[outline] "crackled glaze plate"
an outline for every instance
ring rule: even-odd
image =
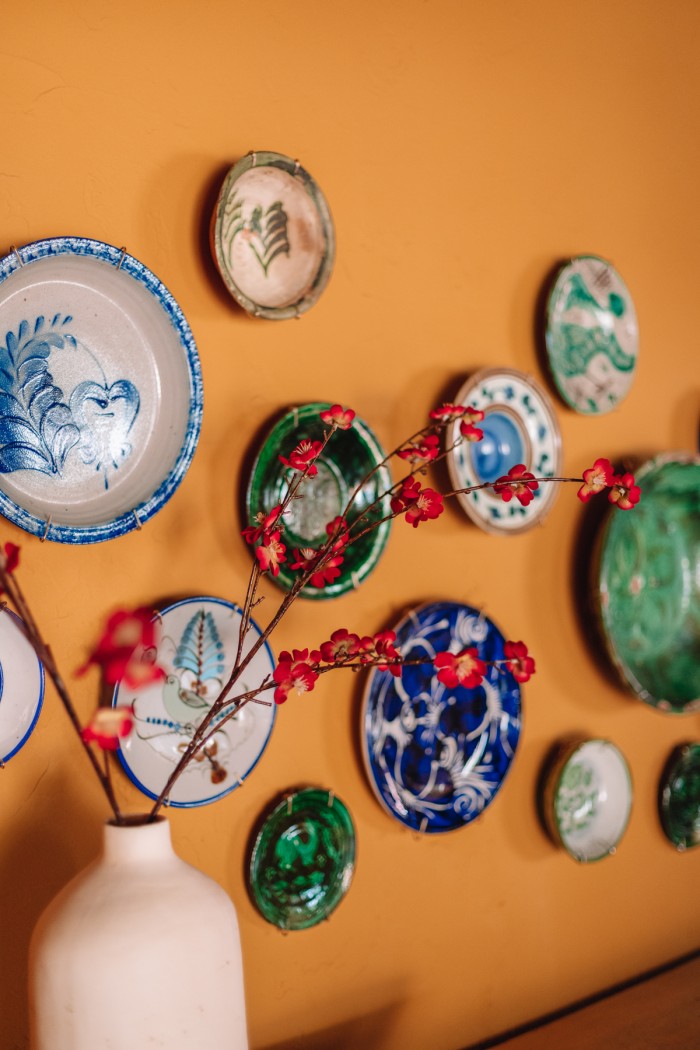
[[[284,795],[265,816],[252,848],[248,866],[248,883],[254,904],[267,921],[284,930],[299,930],[311,927],[328,918],[337,907],[349,889],[355,868],[355,831],[350,814],[343,802],[332,792],[316,788],[304,788]]]
[[[644,463],[635,475],[641,490],[641,501],[630,512],[610,511],[600,534],[597,557],[593,563],[593,595],[607,651],[624,684],[644,701],[662,711],[681,714],[700,709],[700,457],[690,452],[664,453]]]
[[[405,826],[419,832],[440,833],[464,827],[476,818],[493,802],[512,764],[521,731],[521,689],[509,671],[489,667],[482,685],[474,689],[449,688],[439,682],[431,664],[404,666],[401,679],[381,671],[372,671],[364,696],[362,718],[362,748],[366,770],[372,789],[383,808]],[[414,609],[396,626],[397,644],[404,658],[432,658],[437,651],[457,652],[473,646],[482,660],[503,660],[505,639],[493,622],[473,607],[452,602],[435,602]]]
[[[142,526],[167,502],[182,480],[194,453],[201,425],[202,387],[199,359],[191,331],[176,301],[155,275],[125,251],[92,239],[67,237],[43,240],[14,250],[0,261],[0,513],[27,531],[46,539],[78,544],[106,540]]]
[[[700,742],[691,742],[679,746],[672,752],[660,781],[659,806],[661,821],[664,832],[669,840],[680,851],[700,845]]]
[[[359,486],[351,511],[345,517],[350,526],[366,511],[367,522],[378,521],[390,512],[388,496],[380,499],[391,483],[389,469],[381,465],[385,454],[376,437],[366,423],[356,416],[349,430],[337,429],[316,462],[317,476],[304,480],[300,498],[293,501],[284,518],[284,541],[288,551],[287,563],[281,563],[279,575],[270,579],[284,590],[291,588],[296,574],[288,568],[292,550],[319,547],[327,539],[326,525],[345,510],[355,489]],[[286,458],[302,439],[322,440],[326,428],[319,413],[331,406],[328,402],[302,404],[288,412],[274,425],[260,448],[252,469],[246,495],[246,511],[249,523],[253,523],[260,511],[268,512],[281,502],[294,472],[279,461],[280,453]],[[386,545],[391,523],[386,521],[346,549],[338,578],[321,589],[308,584],[300,593],[306,598],[327,599],[341,595],[359,586],[376,565]],[[364,483],[365,476],[378,467],[371,479]]]
[[[231,168],[223,182],[212,222],[212,250],[220,273],[230,293],[245,310],[257,317],[276,320],[300,316],[316,302],[326,286],[332,272],[335,249],[334,227],[328,205],[318,185],[298,162],[279,153],[251,152]]]
[[[22,748],[29,738],[37,722],[43,702],[44,688],[44,672],[43,667],[26,636],[22,620],[8,608],[0,611],[0,765],[4,764]]]
[[[608,740],[589,739],[563,742],[556,751],[543,780],[540,807],[547,829],[554,843],[562,848],[575,860],[582,863],[592,862],[614,854],[628,824],[632,805],[632,781],[627,762],[618,748]]]
[[[161,623],[155,661],[165,670],[165,679],[135,691],[119,683],[114,692],[113,705],[133,705],[135,725],[129,737],[122,741],[118,754],[126,774],[149,798],[157,798],[173,769],[227,679],[235,659],[242,611],[233,604],[212,597],[194,597],[177,603],[156,614]],[[216,801],[237,788],[254,769],[267,745],[275,720],[275,705],[248,703],[213,735],[205,747],[201,747],[172,789],[169,804],[176,807],[193,807]],[[275,660],[267,643],[258,651],[231,695],[242,693],[263,681],[275,668]],[[262,634],[252,621],[243,650],[244,656]],[[271,691],[261,698],[272,701]],[[227,713],[224,707],[219,720]]]
[[[559,269],[549,294],[546,312],[545,342],[552,376],[562,399],[575,411],[585,414],[601,414],[614,409],[628,394],[634,379],[638,354],[638,324],[633,300],[623,280],[610,263],[594,255],[582,255],[572,259]]]
[[[450,443],[456,445],[446,458],[453,489],[459,489],[486,482],[492,482],[507,474],[510,468],[521,463],[537,477],[553,477],[559,475],[561,464],[561,437],[557,419],[550,398],[533,379],[514,369],[491,369],[478,372],[465,383],[455,398],[455,403],[474,407],[484,412],[484,420],[477,424],[484,436],[480,442],[470,442],[460,438],[458,420],[451,430]],[[525,508],[516,499],[506,502],[490,488],[468,494],[460,493],[459,502],[471,520],[489,533],[518,534],[543,521],[556,499],[558,485],[543,483],[533,494],[533,501]]]

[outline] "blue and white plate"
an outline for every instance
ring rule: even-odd
[[[5,763],[21,749],[29,738],[37,722],[43,702],[44,688],[44,669],[26,635],[22,620],[7,608],[0,612],[0,764]]]
[[[495,797],[513,761],[521,730],[521,688],[510,673],[489,666],[482,685],[474,689],[448,688],[439,682],[431,664],[406,666],[400,679],[387,672],[373,671],[363,699],[362,751],[371,786],[384,809],[407,827],[419,832],[438,833],[463,827],[479,816]],[[492,621],[471,606],[450,602],[435,602],[414,609],[396,626],[397,644],[404,658],[431,658],[440,650],[455,653],[474,646],[482,660],[503,660],[505,639]]]
[[[52,238],[14,250],[0,261],[0,512],[15,524],[40,537],[70,543],[86,543],[110,539],[140,527],[166,503],[181,482],[194,454],[201,426],[202,384],[199,360],[191,330],[174,298],[152,272],[121,249],[87,238]]]
[[[196,729],[216,699],[233,666],[238,643],[242,611],[236,605],[211,597],[192,597],[167,608],[157,615],[162,624],[155,659],[165,672],[167,678],[134,691],[120,683],[114,691],[113,706],[133,704],[135,727],[117,752],[128,777],[149,797],[157,798]],[[271,706],[250,702],[220,728],[198,752],[173,787],[168,804],[177,807],[194,807],[219,800],[239,786],[255,767],[267,744],[274,724],[276,711],[271,689],[261,697]],[[267,642],[257,652],[231,696],[253,688],[275,669],[275,661]],[[242,652],[245,656],[262,633],[252,620]]]
[[[482,441],[470,442],[460,438],[458,421],[450,431],[450,443],[458,442],[446,460],[454,490],[492,481],[507,474],[510,468],[521,463],[537,477],[553,477],[559,475],[561,464],[561,435],[554,408],[547,394],[532,378],[512,368],[479,371],[465,383],[455,398],[455,403],[474,407],[484,412],[484,420],[476,425],[485,432]],[[533,501],[524,508],[515,497],[507,503],[489,487],[458,498],[467,515],[478,525],[488,532],[504,534],[520,533],[542,521],[551,508],[557,495],[557,483],[543,483],[533,494]]]

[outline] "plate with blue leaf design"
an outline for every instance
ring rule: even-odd
[[[450,688],[439,682],[431,662],[404,667],[401,679],[388,672],[372,671],[363,700],[362,752],[371,787],[383,808],[403,825],[417,832],[440,833],[462,828],[481,815],[494,800],[513,762],[521,731],[521,688],[509,671],[490,666],[481,685],[474,689]],[[493,622],[476,608],[453,602],[435,602],[413,609],[395,628],[402,657],[431,661],[437,651],[456,653],[473,646],[482,660],[503,660],[505,639]]]
[[[159,639],[154,659],[166,674],[164,679],[133,690],[121,682],[114,690],[113,705],[132,706],[135,720],[131,734],[121,742],[118,754],[125,772],[142,792],[153,799],[157,798],[196,730],[220,692],[235,661],[242,614],[238,606],[214,597],[193,597],[179,602],[155,614],[160,621]],[[262,697],[266,704],[248,703],[209,738],[174,785],[168,804],[184,808],[212,803],[230,793],[244,781],[256,765],[268,743],[275,720],[276,709],[271,691]],[[269,644],[263,643],[230,695],[234,696],[258,685],[276,666]],[[245,656],[261,636],[260,630],[252,620],[242,649]],[[230,709],[225,707],[216,720],[222,721]]]
[[[485,369],[473,375],[458,392],[454,402],[483,411],[484,419],[476,425],[483,431],[483,438],[476,443],[461,439],[457,420],[450,433],[450,444],[456,445],[447,457],[448,470],[454,490],[494,481],[507,474],[510,468],[521,463],[537,477],[557,477],[561,467],[561,435],[553,405],[547,394],[532,378],[516,369]],[[491,487],[458,496],[461,505],[471,520],[487,532],[510,535],[520,533],[543,521],[553,504],[557,494],[557,484],[544,482],[533,494],[533,500],[525,508],[515,498],[506,503]]]
[[[26,635],[23,621],[14,613],[5,607],[0,613],[0,765],[5,763],[25,745],[35,727],[43,704],[44,686],[44,669]]]
[[[122,250],[95,240],[69,237],[43,240],[14,250],[0,261],[0,513],[25,530],[46,539],[78,544],[106,540],[140,527],[168,502],[191,463],[201,427],[202,383],[198,353],[187,321],[169,291],[149,269]]]

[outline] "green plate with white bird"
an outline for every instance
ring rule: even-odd
[[[120,742],[118,754],[125,772],[135,785],[150,798],[157,799],[196,729],[221,691],[236,658],[242,612],[238,606],[214,597],[192,597],[171,605],[154,616],[160,621],[159,638],[153,659],[165,672],[165,678],[134,690],[121,681],[114,690],[113,705],[132,706],[135,724],[129,736]],[[173,786],[168,805],[184,808],[209,804],[229,794],[247,778],[265,750],[275,722],[275,705],[248,703],[208,739]],[[275,659],[266,641],[253,657],[232,695],[254,688],[274,671]],[[244,656],[260,638],[260,630],[252,620],[243,647]],[[228,709],[224,708],[217,721],[222,721]]]

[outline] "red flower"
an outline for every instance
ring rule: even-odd
[[[467,441],[473,442],[482,441],[484,434],[483,430],[472,425],[464,420],[460,424],[460,433]]]
[[[335,553],[325,558],[322,565],[310,576],[309,582],[313,587],[323,588],[327,583],[331,583],[341,575],[338,566],[342,564],[344,559],[340,553]],[[292,570],[306,572],[312,571],[320,559],[321,553],[313,548],[302,548],[293,550],[294,561],[289,564]],[[336,546],[340,545],[339,549],[343,549],[340,541],[336,541]]]
[[[527,471],[524,464],[518,464],[509,470],[508,475],[500,477],[493,485],[495,492],[501,495],[504,502],[509,502],[514,494],[522,506],[527,506],[533,499],[532,493],[538,489],[538,483],[534,479],[534,475]]]
[[[395,646],[396,634],[388,629],[377,633],[373,636],[365,636],[360,639],[357,652],[361,663],[373,663],[382,671],[388,670],[396,677],[401,677],[400,652]]]
[[[608,495],[609,502],[617,505],[619,509],[624,510],[632,509],[640,500],[641,496],[641,488],[635,484],[634,476],[629,472],[619,476],[613,476],[612,481],[612,488]]]
[[[321,411],[320,416],[321,420],[325,423],[333,426],[338,429],[347,430],[351,426],[356,414],[351,408],[344,409],[340,404],[334,404],[327,410]]]
[[[0,550],[0,562],[6,573],[12,574],[19,564],[19,559],[20,547],[8,541],[4,546],[4,552]],[[3,593],[2,588],[0,588],[0,596]]]
[[[303,439],[292,452],[288,459],[281,455],[279,457],[280,461],[286,466],[301,471],[306,471],[306,477],[314,477],[317,473],[317,467],[313,464],[323,447],[322,441],[311,441],[307,439]]]
[[[484,412],[470,405],[464,411],[462,417],[462,425],[471,425],[483,421],[484,417]]]
[[[460,405],[449,404],[445,403],[440,408],[430,411],[430,419],[441,421],[449,421],[461,417],[465,411],[465,407]]]
[[[419,443],[413,443],[398,451],[397,455],[402,459],[409,460],[413,463],[424,462],[428,462],[434,460],[439,453],[439,439],[437,435],[428,435]]]
[[[264,534],[263,541],[254,549],[262,572],[269,570],[273,576],[278,576],[280,564],[286,561],[286,547],[280,540],[280,531],[276,529],[273,533]]]
[[[591,496],[597,494],[613,484],[613,467],[609,460],[604,458],[598,458],[592,467],[583,472],[583,484],[577,493],[579,499],[583,502],[587,502]]]
[[[337,516],[326,525],[326,532],[330,540],[332,540],[331,549],[334,551],[342,550],[349,542],[349,534],[347,522],[343,517]]]
[[[345,628],[334,631],[329,640],[321,644],[318,656],[314,650],[311,655],[318,660],[322,660],[327,663],[341,663],[350,659],[358,653],[360,642],[358,635],[348,632]]]
[[[506,641],[504,648],[504,652],[506,659],[506,665],[517,681],[521,683],[527,682],[535,672],[535,662],[533,658],[529,656],[527,646],[521,641],[516,642]]]
[[[444,510],[442,496],[431,488],[422,489],[420,484],[414,476],[404,480],[401,491],[391,498],[390,504],[392,512],[397,515],[405,511],[405,520],[415,528],[422,521],[437,518]]]
[[[277,685],[274,694],[274,699],[277,704],[285,702],[289,693],[293,690],[299,694],[311,692],[318,677],[317,673],[308,662],[309,653],[307,649],[301,650],[294,649],[292,654],[286,651],[281,652],[278,663],[273,673],[273,679]]]
[[[103,634],[86,662],[76,673],[83,675],[91,665],[100,666],[105,683],[112,684],[122,681],[132,689],[166,677],[163,669],[156,664],[154,658],[157,645],[157,623],[151,610],[144,608],[132,610],[117,610],[108,620]]]
[[[282,509],[281,504],[277,504],[266,516],[262,511],[257,514],[255,518],[258,526],[249,526],[242,530],[242,535],[250,545],[255,543],[278,522]]]
[[[486,663],[480,659],[476,648],[468,648],[456,654],[445,652],[437,653],[433,662],[437,672],[437,678],[450,689],[459,686],[466,688],[474,688],[482,683],[486,670]]]
[[[134,721],[133,713],[130,707],[121,706],[113,708],[98,708],[88,725],[81,731],[82,740],[87,743],[94,742],[103,750],[116,750],[119,745],[119,740],[129,735],[133,727]]]

